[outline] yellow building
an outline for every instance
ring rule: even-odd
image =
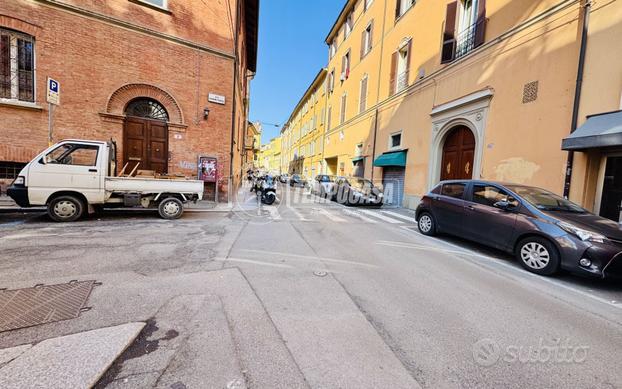
[[[322,148],[325,128],[327,90],[326,79],[326,69],[321,69],[316,76],[313,81],[296,106],[283,128],[281,134],[284,150],[281,163],[283,173],[302,174],[309,179],[322,172],[323,164]]]
[[[258,167],[272,174],[281,174],[281,136],[278,136],[270,140],[271,141],[267,143],[262,145],[261,148],[258,159]]]
[[[602,115],[588,120],[588,127],[581,127],[588,115],[620,109],[622,46],[612,44],[622,32],[622,0],[593,3],[585,0],[348,0],[326,39],[329,48],[327,112],[324,157],[328,174],[361,175],[392,187],[393,203],[413,208],[427,191],[441,180],[469,178],[506,181],[540,186],[560,194],[567,190],[571,199],[596,212],[605,212],[611,219],[622,198],[622,158],[615,153],[622,150],[622,138],[616,131],[616,115]],[[561,149],[562,140],[576,127],[580,127],[564,145],[564,149],[575,150],[572,169],[567,169],[568,152]],[[588,137],[604,127],[616,134],[597,137],[600,143]],[[582,86],[575,83],[579,75],[584,77]],[[584,57],[581,50],[582,42],[587,42]],[[586,68],[579,72],[582,57]],[[587,40],[581,36],[585,25]]]
[[[260,148],[261,150],[261,130],[262,128],[260,123],[250,123],[249,121],[245,138],[245,147],[244,164],[243,168],[245,172],[249,169],[253,169],[258,167]]]

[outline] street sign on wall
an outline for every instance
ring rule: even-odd
[[[226,103],[226,99],[225,96],[209,93],[208,97],[208,101],[214,103],[223,105]]]
[[[47,80],[47,102],[51,104],[58,105],[60,104],[60,86],[59,82],[53,79],[48,77]]]

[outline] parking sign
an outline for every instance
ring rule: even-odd
[[[58,105],[60,104],[60,86],[59,82],[53,79],[48,77],[47,82],[47,102],[51,104]]]

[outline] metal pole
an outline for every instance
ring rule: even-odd
[[[52,103],[48,103],[48,144],[50,147],[53,143],[53,105]]]

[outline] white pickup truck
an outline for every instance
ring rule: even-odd
[[[116,144],[111,141],[64,140],[46,149],[27,164],[7,191],[8,195],[21,207],[46,206],[50,217],[55,221],[64,222],[74,221],[80,218],[86,211],[93,212],[97,209],[113,207],[132,207],[157,208],[160,216],[166,219],[177,219],[182,215],[185,203],[202,199],[203,191],[203,182],[181,178],[166,178],[115,176],[117,171]]]

